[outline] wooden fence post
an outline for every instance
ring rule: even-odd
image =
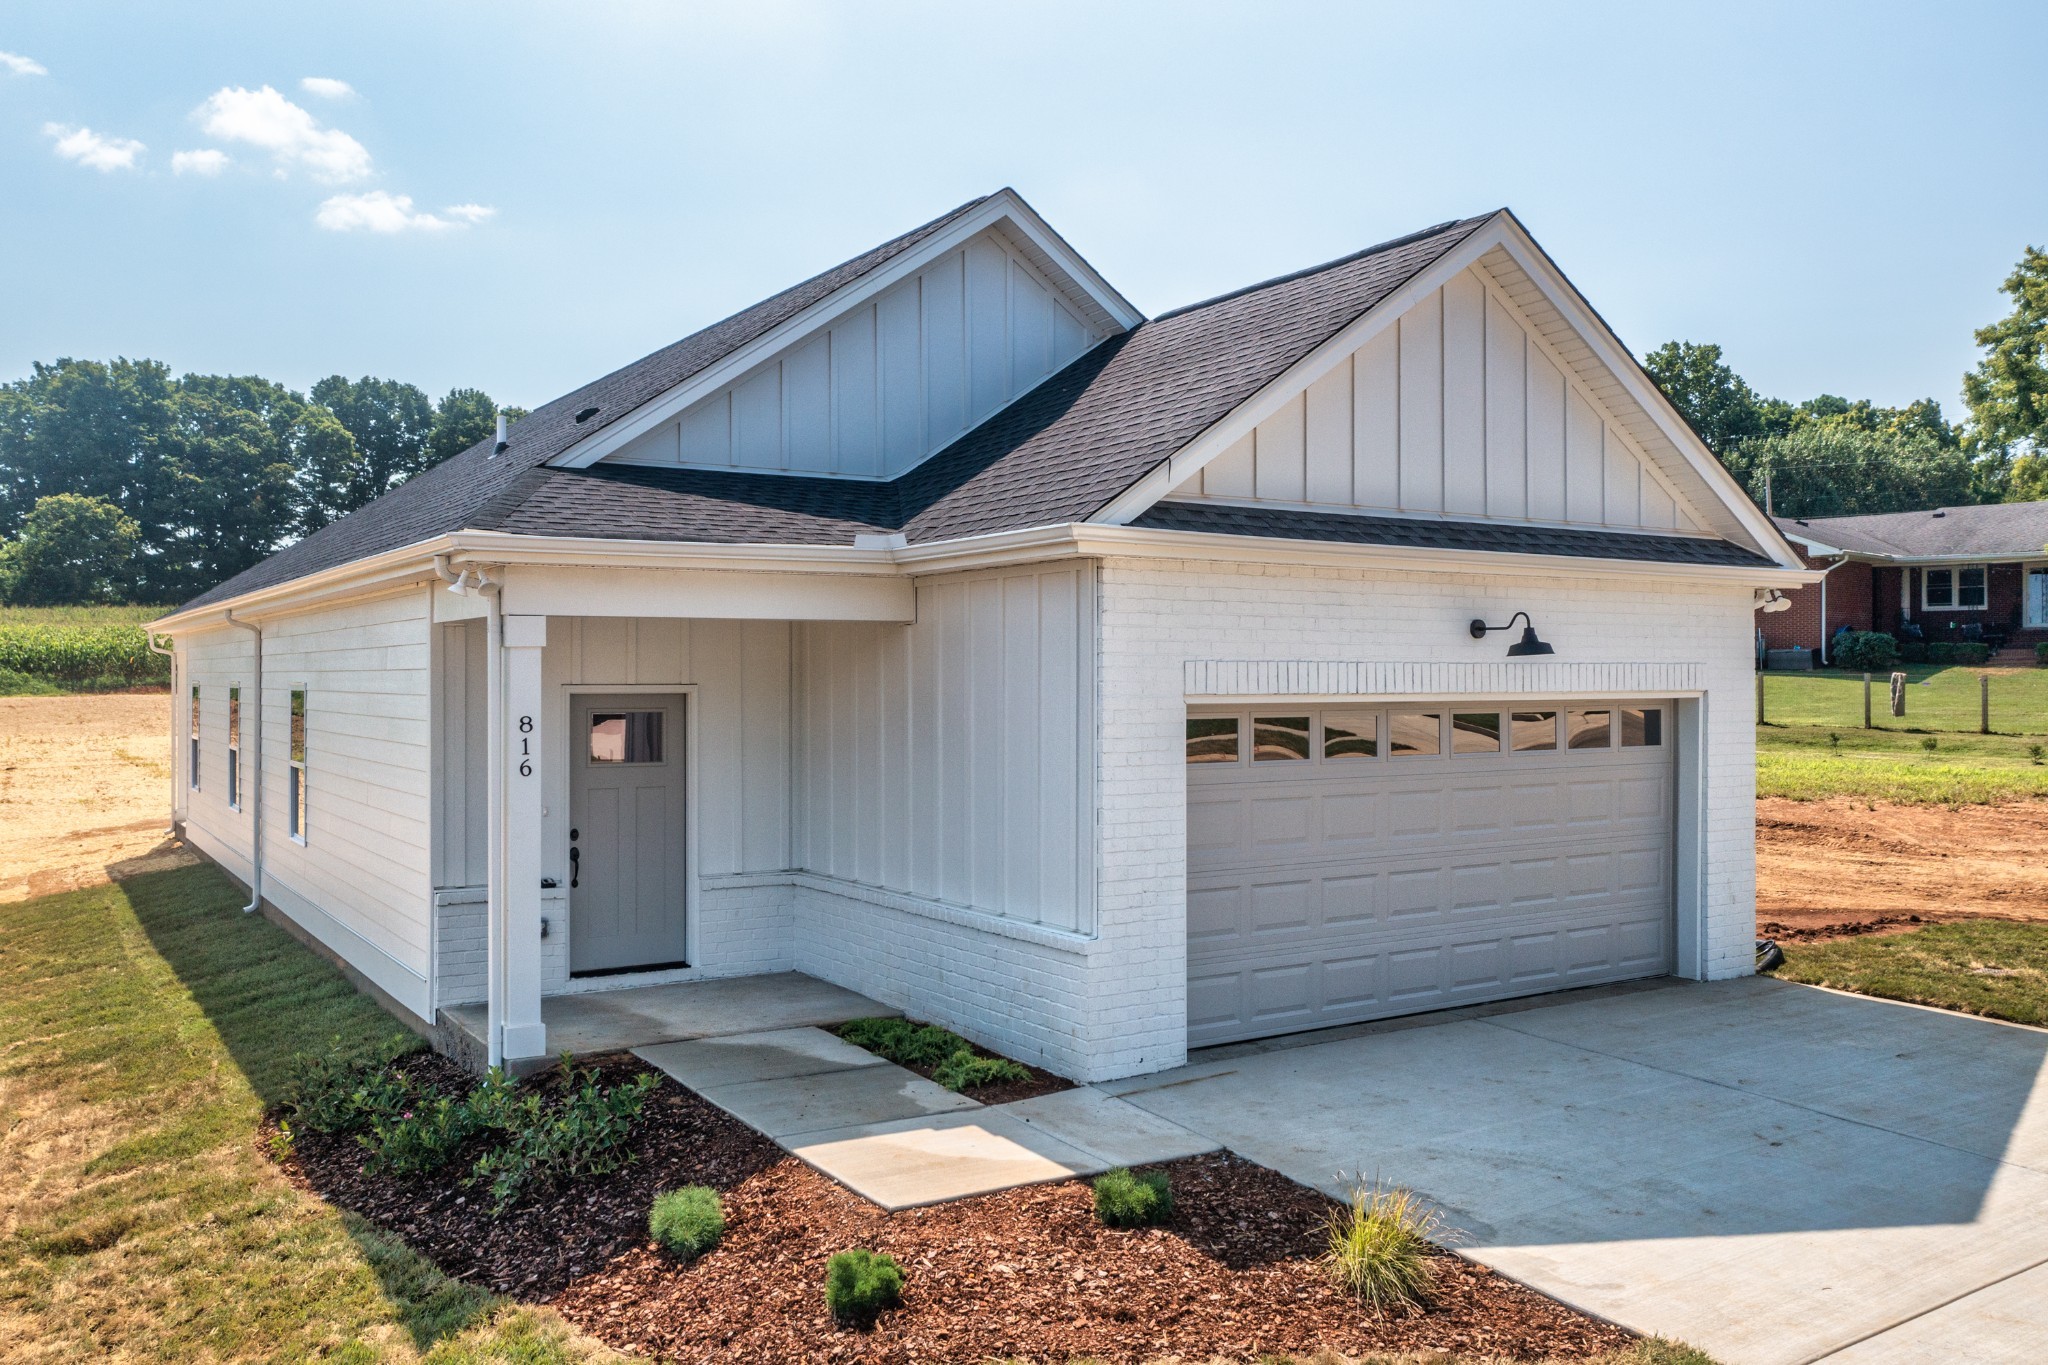
[[[1760,670],[1756,676],[1756,724],[1761,725],[1765,724],[1765,674]]]
[[[1863,674],[1863,729],[1872,729],[1872,674],[1866,670]]]
[[[1989,719],[1989,673],[1980,674],[1980,734],[1987,734],[1991,733]]]
[[[1891,713],[1893,717],[1902,718],[1906,716],[1906,697],[1907,675],[1902,672],[1893,672],[1890,676]]]

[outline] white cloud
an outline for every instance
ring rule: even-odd
[[[352,97],[357,93],[348,82],[330,77],[308,76],[299,81],[301,88],[310,94],[327,99],[343,99]]]
[[[26,76],[40,76],[48,74],[47,68],[33,59],[26,56],[0,50],[0,65],[15,75]]]
[[[339,183],[361,179],[371,172],[371,158],[365,146],[343,131],[322,127],[317,119],[268,85],[254,91],[228,86],[212,94],[196,113],[208,135],[224,140],[248,143],[271,152],[282,169],[296,167],[305,169],[322,182]]]
[[[53,122],[44,124],[42,132],[55,139],[55,150],[58,155],[104,173],[119,169],[133,169],[139,156],[145,149],[145,144],[131,139],[107,137],[84,127],[74,127]]]
[[[316,224],[331,231],[367,231],[389,234],[411,231],[439,232],[462,228],[490,217],[496,210],[482,205],[467,204],[451,207],[438,214],[414,209],[412,197],[375,190],[362,193],[336,195],[323,202],[316,213]]]
[[[171,163],[173,172],[180,175],[189,174],[211,177],[219,175],[231,161],[227,154],[216,149],[194,149],[174,152]]]

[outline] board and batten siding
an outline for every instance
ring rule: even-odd
[[[1700,522],[1516,308],[1476,270],[1467,269],[1378,333],[1175,490],[1174,498],[1331,507],[1663,531],[1697,532]]]
[[[429,945],[430,688],[428,598],[423,590],[410,591],[265,621],[263,706],[264,897],[415,1013],[426,1018]],[[226,807],[227,688],[243,688],[243,762],[254,758],[253,636],[225,626],[179,641],[186,677],[202,689],[201,790],[186,793],[186,829],[196,844],[240,878],[248,876],[254,770],[245,770],[242,811]],[[307,820],[304,842],[290,837],[290,697],[296,687],[306,689]],[[174,726],[183,741],[189,690]]]
[[[1102,336],[1001,234],[991,229],[684,411],[680,416],[607,458],[613,462],[887,479],[906,471],[1085,351]]]
[[[799,866],[810,872],[1072,933],[1093,931],[1093,577],[1088,568],[1068,566],[920,580],[916,624],[810,623],[798,627],[796,851]]]

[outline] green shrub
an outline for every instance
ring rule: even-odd
[[[1929,735],[1922,738],[1920,742],[1922,749],[1931,753],[1939,749],[1939,739],[1935,736]]]
[[[719,1197],[714,1190],[703,1186],[691,1186],[658,1194],[653,1202],[649,1222],[650,1236],[667,1251],[684,1260],[694,1259],[716,1246],[722,1237],[725,1224]]]
[[[981,1086],[1007,1082],[1030,1081],[1033,1073],[1027,1067],[1006,1058],[977,1056],[969,1049],[963,1048],[955,1052],[935,1068],[931,1079],[947,1089],[958,1092]]]
[[[2035,653],[2037,666],[2048,667],[2048,641],[2036,642]]]
[[[60,682],[119,681],[131,684],[169,684],[169,658],[149,651],[145,632],[137,625],[73,625],[49,623],[0,623],[0,670]]]
[[[480,1129],[466,1098],[421,1093],[410,1098],[409,1106],[395,1114],[383,1113],[370,1116],[367,1132],[359,1134],[357,1140],[370,1154],[367,1164],[371,1171],[412,1177],[440,1169],[453,1159],[460,1147]]]
[[[1341,1286],[1378,1314],[1391,1310],[1411,1311],[1424,1307],[1436,1276],[1429,1257],[1429,1241],[1439,1225],[1439,1216],[1405,1189],[1385,1190],[1360,1186],[1354,1188],[1348,1204],[1330,1213],[1324,1267]]]
[[[1165,1171],[1151,1171],[1137,1176],[1126,1168],[1116,1168],[1093,1181],[1095,1211],[1099,1221],[1110,1227],[1136,1227],[1162,1223],[1170,1216],[1173,1203],[1169,1177]]]
[[[848,1022],[838,1030],[843,1039],[900,1065],[913,1066],[936,1066],[961,1050],[969,1047],[965,1039],[937,1026],[916,1024],[900,1018],[865,1018]]]
[[[899,1303],[904,1277],[900,1266],[892,1256],[863,1249],[838,1252],[828,1260],[825,1291],[827,1305],[833,1316],[843,1323],[861,1326],[871,1325],[880,1312]]]
[[[1931,664],[1973,666],[1981,665],[1989,660],[1989,646],[1981,641],[1931,641],[1926,647],[1926,661]]]
[[[565,1055],[560,1078],[566,1093],[552,1105],[532,1091],[505,1100],[491,1125],[504,1134],[504,1143],[478,1157],[471,1180],[488,1184],[495,1213],[502,1213],[529,1190],[617,1170],[632,1158],[625,1148],[657,1077],[646,1073],[614,1087],[601,1086],[596,1070],[576,1073]]]
[[[336,1135],[361,1130],[380,1118],[393,1118],[406,1109],[415,1091],[409,1079],[389,1065],[388,1061],[418,1048],[417,1040],[400,1034],[376,1049],[345,1049],[337,1038],[326,1052],[296,1054],[288,1065],[282,1109],[287,1120],[295,1129]]]
[[[1898,661],[1898,644],[1889,634],[1869,631],[1848,633],[1835,637],[1831,652],[1836,667],[1859,672],[1888,672]]]
[[[1899,663],[1916,664],[1929,662],[1929,646],[1924,640],[1899,640],[1897,644]]]

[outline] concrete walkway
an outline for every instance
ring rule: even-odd
[[[770,1138],[812,1166],[888,1210],[984,1194],[1024,1184],[1096,1174],[1117,1166],[1169,1160],[1215,1149],[1216,1144],[1164,1119],[1085,1086],[993,1108],[946,1089],[818,1028],[808,1027],[670,1043],[635,1049],[635,1054]]]
[[[1443,1207],[1465,1253],[1560,1299],[1635,1329],[1688,1341],[1729,1365],[1900,1365],[1941,1359],[1983,1365],[2048,1357],[2048,1032],[1758,979],[1700,985],[1685,983],[1438,1024],[1233,1054],[1103,1089],[1336,1196],[1358,1175],[1411,1186]]]

